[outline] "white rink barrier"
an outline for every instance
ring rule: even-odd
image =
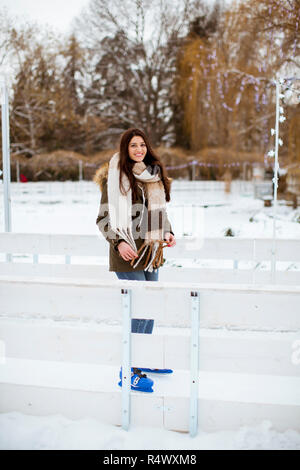
[[[26,413],[46,415],[57,412],[72,418],[92,417],[128,428],[131,423],[164,427],[172,430],[189,431],[192,436],[200,429],[213,431],[225,429],[235,429],[243,425],[257,425],[264,419],[270,420],[275,429],[284,430],[290,428],[300,430],[300,352],[300,288],[295,286],[270,286],[124,281],[102,281],[90,279],[0,276],[0,330],[4,353],[0,365],[0,412],[16,410]],[[156,377],[153,394],[130,392],[128,377],[131,364],[137,367],[173,367],[175,373],[167,377]],[[152,335],[130,334],[130,318],[154,318],[155,328]],[[124,387],[117,386],[120,364],[124,370]]]
[[[273,281],[271,269],[259,269],[263,263],[271,268],[272,250],[272,239],[251,239],[230,237],[222,238],[209,238],[201,239],[186,237],[178,239],[175,247],[165,249],[164,254],[168,263],[160,269],[160,280],[175,282],[206,282],[267,284],[272,282],[277,284],[300,285],[300,270],[293,270],[293,263],[300,263],[300,239],[277,239],[275,246],[276,262],[284,262],[289,266],[284,269],[276,269]],[[104,280],[112,280],[116,278],[115,273],[109,272],[107,266],[108,244],[101,235],[38,234],[22,233],[0,233],[0,253],[5,254],[4,262],[0,262],[0,275],[16,275],[87,278],[94,278]],[[63,258],[59,263],[50,259],[56,256]],[[104,257],[101,263],[94,260],[98,257]],[[212,267],[208,267],[205,263],[213,263]],[[190,267],[183,266],[189,263]],[[248,263],[245,268],[244,262]]]

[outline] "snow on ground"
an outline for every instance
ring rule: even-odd
[[[198,229],[206,237],[222,237],[227,228],[231,228],[237,237],[272,237],[273,229],[273,207],[267,208],[263,207],[263,201],[259,199],[254,199],[251,183],[236,182],[230,194],[226,194],[216,183],[213,190],[208,190],[200,180],[197,185],[189,189],[180,190],[180,185],[175,185],[171,195],[171,202],[167,205],[169,217],[176,235],[180,236],[182,232],[189,233]],[[94,182],[48,182],[26,183],[11,183],[12,232],[49,233],[99,234],[98,229],[95,224],[100,202],[100,192]],[[300,209],[294,210],[279,200],[277,215],[277,237],[282,238],[300,238]],[[0,184],[0,230],[4,230],[4,218],[3,185]],[[197,220],[201,220],[201,227],[197,227]],[[200,206],[192,209],[191,204]],[[187,182],[183,182],[186,188]]]
[[[273,234],[273,207],[264,207],[263,200],[253,198],[254,191],[252,182],[234,181],[230,195],[225,193],[221,182],[192,182],[180,181],[172,185],[171,202],[167,205],[168,215],[177,239],[183,235],[197,234],[201,237],[223,237],[229,227],[236,237],[253,238],[271,238]],[[99,231],[95,223],[97,218],[101,194],[95,183],[86,181],[76,182],[59,182],[11,183],[11,194],[12,232],[39,233],[94,234],[100,236]],[[279,201],[277,209],[276,224],[276,237],[281,238],[300,238],[300,209],[294,210],[283,201]],[[176,263],[185,266],[232,268],[232,260],[177,260]],[[300,270],[300,263],[277,262],[277,270]],[[4,230],[4,210],[3,185],[0,184],[0,230]],[[40,262],[64,263],[64,257],[40,256]],[[32,262],[32,257],[23,255],[13,255],[18,262]],[[239,269],[251,269],[251,261],[240,261]],[[256,269],[269,271],[271,262],[262,262]],[[88,263],[107,264],[107,258],[90,259]],[[81,263],[85,262],[84,256],[77,259],[71,262]],[[174,264],[172,259],[168,259],[165,266]],[[0,254],[0,260],[4,260],[4,255]]]
[[[269,421],[263,421],[258,427],[243,427],[236,431],[228,431],[213,433],[199,432],[198,437],[192,438],[187,434],[159,429],[131,426],[129,433],[116,426],[107,425],[91,419],[71,420],[59,415],[47,416],[32,416],[14,412],[0,414],[0,449],[135,449],[300,449],[300,434],[292,430],[276,432]],[[174,189],[171,195],[171,202],[168,206],[168,213],[176,236],[186,233],[192,233],[197,228],[197,220],[202,221],[201,234],[207,237],[223,237],[226,229],[231,228],[236,237],[272,237],[273,229],[273,208],[264,208],[262,200],[254,199],[251,185],[236,182],[231,194],[226,194],[215,185],[215,189],[210,191],[199,183],[199,189]],[[99,234],[95,224],[100,200],[100,192],[94,183],[90,182],[41,182],[43,183],[12,184],[12,230],[16,232],[39,233]],[[300,210],[294,210],[280,201],[277,213],[277,236],[281,238],[300,238]],[[4,230],[4,216],[3,185],[0,184],[0,230]],[[191,206],[192,204],[200,206],[195,208],[181,206]]]
[[[32,416],[14,412],[0,414],[0,449],[21,450],[61,450],[65,449],[72,450],[78,449],[111,450],[158,450],[162,449],[209,450],[223,449],[227,450],[258,449],[296,449],[300,450],[300,434],[292,430],[280,432],[274,430],[270,421],[262,421],[259,426],[251,427],[242,427],[237,431],[226,431],[210,433],[200,431],[196,437],[192,438],[186,433],[181,433],[158,428],[132,426],[128,432],[119,427],[104,424],[92,419],[71,420],[60,415],[44,416]]]

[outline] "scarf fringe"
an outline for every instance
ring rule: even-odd
[[[137,266],[148,249],[147,257],[143,266],[146,270],[151,270],[159,268],[163,263],[163,248],[168,246],[168,242],[160,240],[152,241],[149,243],[144,242],[137,252],[139,256],[138,261],[134,258],[130,263],[134,268]]]
[[[142,258],[148,247],[147,244],[145,247],[144,245],[146,244],[144,243],[138,252],[138,254],[143,247],[144,247],[144,249],[143,251],[138,258],[138,259],[134,265],[133,264],[135,260],[134,258],[131,262],[131,267],[132,265],[134,269],[137,265],[138,265]]]

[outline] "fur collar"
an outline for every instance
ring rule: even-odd
[[[108,175],[109,162],[106,162],[100,166],[97,170],[93,178],[93,180],[98,186],[101,192],[102,192],[103,184],[104,179],[107,179]]]

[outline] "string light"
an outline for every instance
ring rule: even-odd
[[[195,165],[202,167],[237,167],[243,164],[253,165],[257,164],[249,161],[239,162],[234,162],[221,164],[217,163],[209,163],[194,161],[183,164],[174,166],[166,166],[166,170],[172,170],[183,169]],[[264,77],[254,77],[253,75],[244,73],[239,71],[235,71],[243,76],[241,83],[240,91],[236,99],[235,104],[238,105],[241,99],[243,89],[246,83],[255,83],[263,81],[272,84],[276,84],[276,79],[267,79]],[[285,93],[279,92],[279,99],[287,98],[286,90],[288,89],[292,93],[299,93],[298,97],[300,98],[300,90],[296,89],[287,83],[297,80],[300,80],[300,78],[295,77],[289,78],[284,78],[280,77],[278,80],[280,85],[285,88]],[[217,81],[220,95],[223,99],[224,97],[222,85],[220,78],[220,72],[217,73]],[[279,106],[279,122],[281,123],[285,121],[284,110],[283,106]],[[268,157],[274,158],[275,154],[275,149],[270,149],[267,154]],[[210,96],[210,83],[208,80],[207,87],[207,97]],[[262,93],[262,103],[266,104],[266,94]],[[223,107],[232,111],[232,109],[223,101]],[[265,166],[270,166],[265,154],[264,160]],[[271,128],[270,132],[272,136],[276,134],[275,128]],[[278,137],[278,143],[281,147],[283,144],[283,140]],[[255,96],[257,102],[258,90],[257,84],[255,84],[256,95]],[[278,178],[274,177],[272,182],[278,184]],[[223,72],[227,79],[227,73]],[[236,72],[232,70],[228,72]],[[265,139],[267,142],[267,134]]]
[[[242,165],[245,164],[253,166],[256,165],[256,162],[252,162],[248,161],[239,162],[223,163],[224,164],[216,163],[211,163],[194,161],[193,162],[189,162],[184,164],[173,166],[166,166],[167,171],[168,170],[174,170],[186,168],[194,165],[202,167],[237,167]]]

